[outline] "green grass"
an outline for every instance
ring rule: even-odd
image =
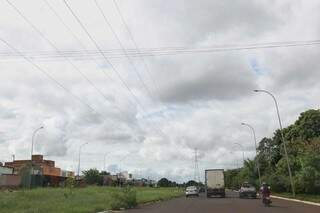
[[[29,190],[24,190],[13,192],[0,191],[0,212],[29,213],[54,213],[59,212],[63,213],[65,212],[80,213],[97,212],[112,209],[110,208],[118,204],[120,202],[116,199],[119,199],[120,188],[112,187],[88,187],[84,188],[74,188],[71,195],[69,189],[55,188],[41,188]],[[174,188],[133,188],[137,195],[136,199],[138,204],[148,203],[160,200],[164,200],[183,195],[182,194],[182,190]]]
[[[297,194],[294,199],[302,200],[305,201],[309,201],[313,202],[320,203],[320,195],[316,195],[302,194]],[[292,194],[288,193],[274,193],[275,196],[279,196],[289,198],[293,198]]]

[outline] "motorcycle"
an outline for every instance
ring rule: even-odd
[[[272,202],[270,196],[265,196],[267,197],[263,197],[262,201],[263,203],[266,207],[270,207],[270,206]]]
[[[266,186],[262,186],[264,187],[261,187],[260,192],[261,192],[262,202],[266,207],[270,207],[271,203],[272,203],[271,199],[270,195],[271,196],[270,188],[269,185],[266,189]],[[264,185],[266,185],[265,183]]]

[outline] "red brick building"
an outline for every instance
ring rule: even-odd
[[[74,172],[61,170],[60,168],[56,167],[55,166],[55,162],[51,160],[44,160],[42,155],[33,155],[31,160],[15,160],[12,162],[5,162],[5,167],[10,167],[14,169],[14,174],[21,175],[23,169],[27,167],[32,168],[31,173],[32,173],[34,177],[36,177],[42,180],[37,185],[42,184],[40,185],[46,186],[50,185],[51,186],[57,186],[65,181],[68,177],[72,177],[74,176]]]

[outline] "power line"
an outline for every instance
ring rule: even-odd
[[[6,0],[9,5],[23,18],[23,20],[29,24],[35,32],[37,32],[40,36],[42,38],[51,46],[60,54],[60,51],[58,47],[41,32],[25,15],[13,4],[8,0]],[[64,57],[71,66],[88,82],[96,91],[99,94],[108,102],[109,100],[107,96],[97,87],[94,84],[76,65],[67,57]],[[113,127],[115,127],[115,122],[113,122]],[[20,57],[22,55],[24,55],[20,53]],[[28,57],[28,60],[31,61],[33,61],[29,59]],[[24,56],[24,58],[27,58],[27,57]],[[55,81],[58,83],[60,82]],[[100,112],[99,114],[101,115]]]
[[[64,3],[73,16],[84,31],[92,42],[93,42],[100,54],[101,54],[108,64],[114,71],[115,72],[122,83],[124,85],[134,98],[137,103],[140,104],[135,95],[131,89],[128,85],[124,80],[120,74],[115,68],[114,66],[110,61],[105,55],[102,50],[98,44],[86,28],[79,18],[74,12],[73,10],[67,2],[66,0],[63,0]]]
[[[77,36],[75,33],[73,33],[72,29],[69,27],[67,25],[60,16],[55,10],[49,3],[47,0],[44,0],[47,5],[52,12],[56,15],[59,20],[69,32],[81,46],[87,54],[88,53],[88,49],[87,51],[86,47]],[[116,105],[115,106],[122,114],[120,115],[125,115],[124,111]],[[94,63],[95,61],[98,66],[98,62],[97,61],[93,59]],[[110,78],[112,78],[108,75],[104,75],[106,76]],[[93,58],[91,57],[90,57],[91,59]],[[131,101],[130,103],[132,104]]]
[[[263,43],[240,45],[221,45],[201,47],[170,47],[148,48],[140,48],[139,52],[135,49],[127,49],[127,55],[130,55],[132,57],[152,57],[173,55],[188,54],[199,54],[204,53],[223,52],[236,51],[251,50],[262,49],[285,48],[292,47],[315,46],[320,45],[320,40],[311,40],[309,41],[278,42]],[[72,57],[77,60],[85,60],[89,56],[87,55],[94,56],[100,55],[100,52],[89,50],[88,54],[84,54],[83,51],[61,51],[61,55],[56,55],[55,52],[24,52],[27,56],[27,54],[33,57],[37,57],[42,60],[49,59],[56,60],[60,60],[59,58],[63,57],[63,53]],[[109,58],[120,58],[125,57],[123,53],[119,52],[121,50],[115,49],[101,51]],[[15,57],[16,55],[10,52],[2,51],[0,54],[2,56]]]
[[[123,52],[125,56],[128,60],[131,66],[132,66],[135,73],[141,83],[146,91],[149,95],[152,101],[153,100],[154,100],[153,94],[151,92],[148,87],[144,82],[141,76],[134,63],[131,59],[131,58],[127,53],[127,52],[126,48],[125,48],[117,34],[113,28],[113,27],[106,16],[104,12],[98,3],[97,0],[94,0],[96,6],[100,12],[103,18],[103,19],[110,29],[112,33],[115,37]]]
[[[81,40],[78,37],[72,30],[64,21],[54,8],[51,5],[47,0],[44,0],[44,1],[48,7],[55,15],[62,24],[68,31],[72,36],[78,43],[87,54],[91,60],[95,62],[98,67],[99,65],[99,64],[97,60],[90,55],[88,50]],[[115,104],[114,106],[121,114],[119,115],[124,116],[126,115],[122,109]],[[113,80],[110,75],[103,75],[105,76],[111,80]],[[130,102],[130,99],[129,101],[132,105],[133,103]],[[127,116],[126,116],[127,118],[129,117]]]
[[[23,20],[31,26],[33,30],[39,34],[41,38],[42,38],[52,47],[60,54],[60,51],[58,47],[41,32],[25,15],[12,3],[8,0],[6,0],[9,5],[23,18]],[[77,66],[67,57],[63,55],[62,55],[65,60],[87,81],[106,101],[109,101],[108,97],[98,88],[95,85]]]
[[[84,25],[80,19],[75,13],[66,0],[63,0],[64,3],[78,23],[87,35],[91,41],[92,41],[99,52],[107,63],[116,74],[122,83],[124,87],[128,90],[135,101],[142,110],[145,111],[143,106],[137,97],[128,85],[124,80],[120,74],[116,69],[114,66],[104,53],[96,41]],[[165,135],[162,131],[154,127],[153,128],[155,129],[163,135]]]
[[[56,79],[43,69],[27,57],[22,54],[19,50],[14,47],[4,39],[0,38],[1,41],[7,46],[22,57],[27,61],[32,64],[32,65],[49,79],[56,84],[61,88],[64,90],[74,98],[81,103],[86,106],[92,111],[97,114],[102,115],[97,111],[87,103],[82,100],[82,99],[75,95],[61,83],[56,80]]]
[[[120,16],[121,20],[127,31],[129,36],[131,39],[135,47],[135,48],[139,54],[139,57],[144,65],[145,68],[150,78],[153,82],[156,88],[157,88],[157,84],[153,77],[152,76],[149,68],[145,60],[141,55],[140,49],[136,41],[135,40],[133,35],[129,27],[126,22],[124,17],[119,6],[116,1],[117,0],[113,0],[113,2],[116,8],[118,13]],[[96,1],[98,0],[94,0]]]
[[[135,48],[139,55],[139,57],[143,64],[149,76],[153,83],[155,88],[157,88],[158,85],[152,76],[148,66],[145,61],[143,57],[142,58],[141,53],[138,45],[134,38],[134,37],[129,27],[126,22],[124,17],[119,6],[116,1],[117,0],[113,0],[113,2],[115,6],[117,11],[120,16],[121,21],[128,33],[130,38],[131,39],[133,44],[134,44]],[[102,9],[101,8],[98,4],[98,0],[95,0],[96,3],[102,13],[103,14],[104,14]],[[106,16],[104,15],[103,15],[104,17]],[[107,22],[107,19],[106,20]],[[112,29],[112,26],[111,27]]]

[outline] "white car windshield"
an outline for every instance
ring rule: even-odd
[[[185,189],[189,191],[190,190],[194,190],[198,189],[194,186],[189,186],[191,187],[188,187]]]

